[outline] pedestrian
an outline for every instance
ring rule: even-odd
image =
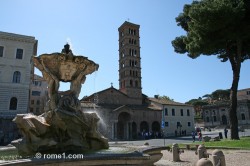
[[[194,143],[195,141],[195,132],[193,130],[191,134],[193,141]]]
[[[226,139],[227,139],[227,135],[228,131],[226,127],[225,126],[224,133]]]
[[[198,133],[198,138],[200,142],[202,139],[202,134],[200,130]]]

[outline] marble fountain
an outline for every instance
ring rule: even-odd
[[[109,145],[108,141],[97,129],[97,124],[100,118],[94,113],[87,113],[81,110],[80,102],[78,98],[80,93],[82,84],[85,82],[86,76],[98,70],[99,65],[83,56],[73,55],[69,45],[67,43],[61,53],[43,54],[37,57],[33,57],[34,66],[40,70],[44,78],[48,83],[48,91],[49,99],[43,114],[38,116],[31,114],[18,114],[13,120],[17,125],[23,137],[20,139],[12,141],[12,147],[0,149],[0,155],[5,151],[13,150],[17,152],[17,159],[1,161],[0,165],[70,165],[151,165],[159,160],[162,156],[161,150],[165,150],[165,147],[135,146],[126,146],[115,144]],[[60,81],[70,83],[70,90],[59,93],[59,87]]]

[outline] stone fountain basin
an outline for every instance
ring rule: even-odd
[[[162,147],[140,146],[135,146],[111,145],[109,149],[89,152],[82,155],[81,159],[70,159],[66,158],[56,159],[50,158],[52,159],[40,158],[29,158],[25,159],[11,160],[0,161],[0,165],[8,166],[12,165],[19,166],[31,166],[36,165],[53,166],[55,165],[70,166],[74,165],[79,166],[89,166],[112,165],[151,165],[161,159],[162,155],[161,151],[167,149],[167,147]],[[12,150],[13,152],[13,147],[9,148],[0,150],[1,155],[1,151]]]

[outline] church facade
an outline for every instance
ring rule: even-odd
[[[140,26],[126,21],[118,28],[119,36],[119,89],[114,88],[113,86],[84,98],[81,101],[82,110],[85,112],[96,112],[100,118],[99,129],[102,134],[111,140],[127,140],[151,138],[159,138],[163,136],[164,132],[164,127],[169,136],[175,132],[175,128],[168,128],[162,125],[163,117],[164,104],[155,104],[155,100],[146,96],[146,95],[142,93],[141,70],[140,40],[139,30]],[[193,113],[190,122],[192,122],[191,127],[189,127],[190,133],[193,128]],[[189,110],[193,112],[193,109]]]
[[[151,108],[147,96],[142,94],[141,79],[141,65],[140,46],[139,25],[125,21],[118,29],[119,33],[119,90],[112,86],[104,90],[82,99],[82,109],[96,112],[101,119],[101,122],[99,128],[104,135],[110,139],[115,140],[117,139],[122,140],[130,140],[151,135],[153,137],[160,136],[161,129],[160,125],[162,110],[155,108]]]

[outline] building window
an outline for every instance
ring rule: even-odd
[[[177,122],[177,128],[180,127],[181,127],[181,123],[179,122]]]
[[[213,119],[215,123],[217,121],[216,116],[213,116]]]
[[[34,100],[31,100],[31,104],[34,104]]]
[[[130,80],[130,87],[133,87],[133,80]]]
[[[19,71],[15,71],[13,75],[13,81],[11,82],[16,83],[20,83],[21,77],[21,73]]]
[[[22,59],[23,57],[23,49],[19,49],[19,47],[16,52],[16,59]]]
[[[169,125],[169,123],[167,122],[165,122],[165,127],[168,127]]]
[[[36,104],[39,105],[40,105],[40,99],[39,101],[38,99]]]
[[[40,93],[42,92],[38,91],[32,91],[32,96],[40,96]]]
[[[244,120],[245,120],[245,114],[243,112],[241,115],[241,119]]]
[[[135,81],[135,87],[138,87],[138,81]]]
[[[168,109],[166,107],[164,112],[165,114],[165,116],[168,116]]]
[[[0,57],[3,57],[4,49],[4,47],[2,46],[0,46]]]
[[[250,91],[245,92],[248,94],[246,95],[250,95]],[[0,53],[1,55],[1,51]]]
[[[30,108],[30,112],[33,112],[34,111],[33,108]]]
[[[206,117],[206,122],[209,122],[209,117]]]
[[[191,125],[191,122],[188,122],[188,127],[192,126]]]
[[[12,97],[10,101],[9,109],[12,110],[16,110],[17,108],[17,98],[16,97]]]
[[[183,109],[181,109],[180,112],[181,112],[181,116],[183,116]]]
[[[187,109],[187,116],[190,116],[190,111],[191,110]]]
[[[175,116],[175,109],[172,109],[172,116]]]

